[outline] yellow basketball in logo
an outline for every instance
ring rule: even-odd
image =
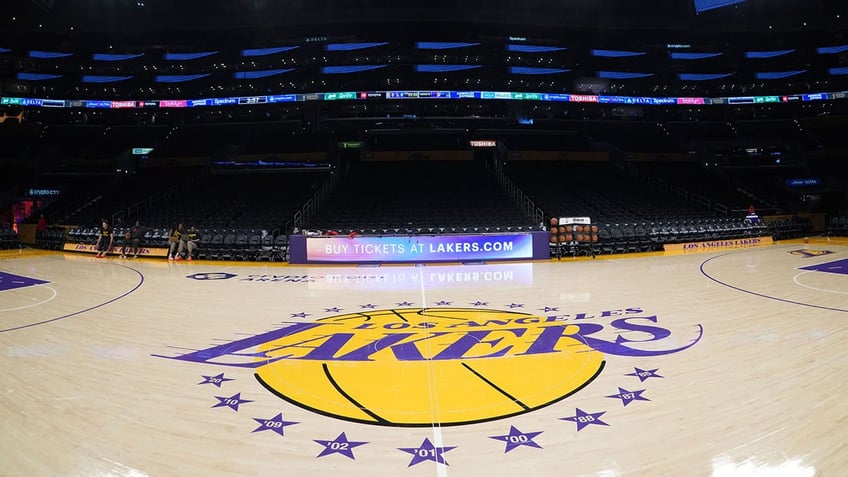
[[[574,325],[546,323],[545,317],[508,311],[453,308],[407,308],[346,314],[318,320],[313,328],[267,342],[260,347],[255,360],[267,363],[257,368],[256,378],[270,391],[292,403],[318,413],[352,421],[382,425],[405,426],[455,425],[479,422],[525,413],[556,402],[578,391],[599,375],[604,365],[603,354],[589,347],[568,329]]]

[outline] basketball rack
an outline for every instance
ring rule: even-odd
[[[594,258],[597,256],[598,226],[591,223],[591,217],[565,217],[559,218],[555,217],[550,219],[551,226],[550,233],[550,244],[558,261],[568,254],[575,258],[580,254]]]

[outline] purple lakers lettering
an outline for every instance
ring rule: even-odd
[[[553,354],[563,352],[559,349],[562,340],[574,340],[606,355],[645,357],[665,355],[685,350],[698,342],[704,332],[700,324],[690,331],[688,342],[672,338],[672,331],[662,326],[656,315],[643,315],[641,308],[628,308],[591,314],[579,313],[573,315],[535,316],[523,313],[499,312],[497,319],[449,319],[422,316],[421,321],[394,319],[378,310],[382,319],[362,319],[357,322],[356,316],[331,317],[311,323],[302,323],[198,351],[174,357],[180,360],[253,368],[281,360],[310,360],[328,362],[365,362],[389,359],[400,362],[433,360],[438,361],[498,358]],[[471,317],[489,310],[466,310]],[[456,314],[457,309],[438,310],[448,315]],[[600,318],[612,319],[606,322],[594,321]],[[409,316],[408,310],[398,310],[404,312],[400,316]]]

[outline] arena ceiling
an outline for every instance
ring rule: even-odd
[[[727,29],[765,31],[769,28],[780,30],[801,30],[805,28],[844,30],[848,7],[844,0],[742,0],[740,4],[699,14],[695,12],[694,0],[517,0],[430,0],[426,2],[406,2],[374,0],[185,0],[31,0],[6,3],[3,10],[4,31],[27,32],[49,31],[56,32],[78,31],[129,33],[192,31],[224,28],[258,30],[286,27],[297,37],[310,31],[322,34],[357,34],[362,25],[369,25],[369,29],[401,29],[411,24],[426,24],[431,31],[455,33],[456,22],[477,25],[486,25],[505,34],[512,32],[524,35],[536,28],[549,34],[562,29],[618,29],[708,32]]]

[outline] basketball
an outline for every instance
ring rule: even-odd
[[[545,318],[525,313],[495,310],[452,308],[425,309],[407,308],[346,314],[318,320],[313,327],[264,344],[258,349],[263,355],[256,359],[267,363],[257,369],[256,378],[270,391],[289,402],[315,412],[351,421],[390,426],[430,426],[435,422],[452,425],[486,421],[529,412],[560,400],[584,386],[598,375],[603,366],[603,355],[569,334],[578,332],[578,327],[565,324],[562,336],[547,345],[549,352],[526,353],[543,329],[540,322]]]

